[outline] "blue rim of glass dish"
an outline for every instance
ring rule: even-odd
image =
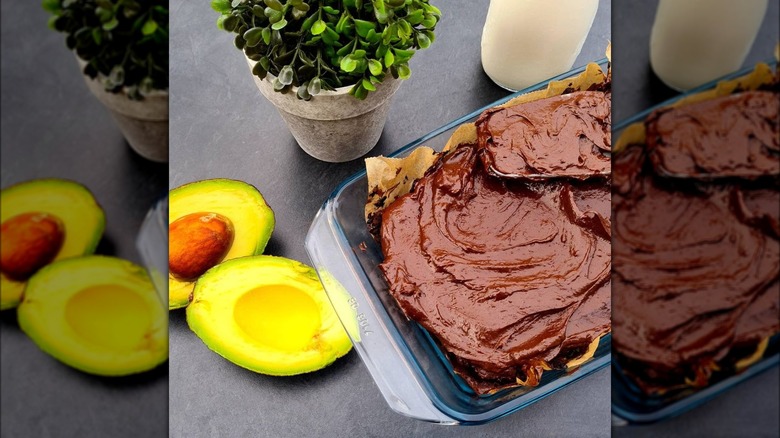
[[[401,333],[394,325],[387,309],[380,297],[368,297],[377,309],[382,309],[388,315],[378,315],[394,329],[386,331],[397,344],[403,346],[401,353],[418,377],[427,396],[436,408],[460,424],[468,425],[485,423],[502,417],[528,406],[582,378],[609,365],[611,358],[611,333],[603,337],[593,358],[571,371],[563,370],[554,370],[546,372],[538,386],[531,388],[510,388],[491,395],[477,397],[477,399],[495,401],[505,397],[514,392],[520,393],[491,408],[476,414],[461,412],[445,403],[429,380],[428,376]],[[432,139],[478,116],[486,110],[506,102],[520,95],[546,88],[548,83],[571,78],[585,71],[587,66],[582,66],[525,89],[515,92],[461,117],[413,141],[387,156],[396,157],[402,156]],[[453,372],[451,364],[434,339],[423,327],[413,323],[415,335],[425,341],[421,343],[431,356],[448,370],[454,384],[462,397],[474,396],[474,393],[462,379]],[[340,198],[341,192],[358,180],[367,176],[363,170],[346,179],[333,190],[320,212]],[[371,282],[369,274],[357,259],[355,252],[344,252],[349,261],[370,284]],[[332,224],[338,232],[335,236],[344,247],[351,247],[342,224],[335,219]],[[609,61],[605,58],[595,62],[605,71]],[[517,403],[509,408],[501,408],[513,402]]]
[[[612,375],[611,379],[612,395],[612,412],[617,418],[616,424],[649,424],[680,415],[705,403],[736,385],[777,365],[780,361],[780,333],[770,337],[769,344],[762,359],[737,374],[722,377],[715,382],[699,390],[675,391],[665,396],[645,396],[623,373],[615,355],[612,358]],[[617,138],[620,132],[632,124],[642,122],[653,112],[688,96],[714,88],[719,82],[735,79],[750,73],[754,70],[755,65],[717,79],[671,98],[614,125],[612,132],[613,140]],[[776,70],[778,61],[768,60],[763,62]]]

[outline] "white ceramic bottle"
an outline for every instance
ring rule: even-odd
[[[768,0],[660,0],[651,33],[650,46],[650,63],[655,74],[667,85],[678,90],[688,90],[739,69],[742,65],[755,39],[767,8]]]
[[[580,51],[594,19],[598,6],[598,0],[491,0],[481,40],[482,49],[481,53],[483,69],[494,82],[503,87],[512,90],[522,89],[569,70]]]

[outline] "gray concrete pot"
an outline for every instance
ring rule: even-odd
[[[359,100],[348,94],[351,86],[339,88],[333,91],[323,91],[308,101],[299,100],[296,96],[297,88],[285,94],[274,92],[272,82],[275,78],[269,74],[264,80],[252,75],[260,91],[278,110],[300,147],[308,154],[317,159],[328,162],[346,162],[360,157],[372,150],[380,138],[393,97],[401,82],[388,75],[382,83],[377,85],[377,91],[369,93],[365,100]],[[251,70],[255,62],[247,58]]]
[[[169,125],[168,108],[168,91],[155,90],[141,100],[131,100],[125,92],[113,93],[107,92],[102,84],[97,80],[84,75],[85,82],[90,90],[104,106],[109,109],[123,135],[133,150],[146,159],[157,162],[167,162],[169,141],[168,132]],[[79,64],[83,72],[85,63],[79,58]]]

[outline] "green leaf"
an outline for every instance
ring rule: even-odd
[[[103,37],[103,33],[101,29],[96,27],[97,28],[93,28],[91,33],[94,42],[99,45],[101,44]]]
[[[317,16],[315,15],[311,15],[305,20],[301,26],[301,29],[303,32],[307,31],[313,27],[314,22],[317,18]]]
[[[368,62],[368,67],[371,74],[376,76],[382,73],[383,69],[382,63],[379,61],[374,59],[370,59]]]
[[[342,59],[340,63],[340,67],[342,71],[349,73],[353,71],[357,68],[357,64],[358,64],[357,60],[351,57],[351,56],[347,56],[343,58]]]
[[[117,27],[119,23],[117,19],[116,18],[112,18],[111,20],[107,22],[102,25],[102,28],[107,31],[111,31]]]
[[[314,95],[318,95],[321,91],[321,81],[319,77],[316,77],[310,81],[308,86],[308,90],[309,94]]]
[[[425,8],[429,11],[439,16],[443,15],[442,14],[440,9],[433,5],[429,4],[425,4],[424,7]]]
[[[138,88],[141,94],[146,95],[150,94],[152,91],[154,87],[153,86],[153,79],[150,77],[145,77],[139,84]]]
[[[239,6],[242,2],[244,0],[232,0],[232,2],[231,4],[233,8],[235,8]]]
[[[234,39],[234,46],[240,50],[243,50],[246,45],[246,41],[243,37],[242,35],[236,35]]]
[[[366,52],[367,51],[360,49],[353,51],[353,57],[356,58],[362,58],[366,56]]]
[[[42,5],[44,10],[45,10],[50,13],[55,14],[61,11],[61,5],[59,0],[43,0]]]
[[[325,31],[321,35],[324,43],[331,46],[336,45],[339,38],[339,34],[329,26],[326,26]]]
[[[370,82],[370,80],[364,78],[362,81],[362,87],[369,91],[376,91],[376,87]]]
[[[424,33],[418,33],[417,36],[417,42],[418,46],[422,49],[428,48],[430,46],[431,42],[427,35]]]
[[[416,26],[422,22],[424,18],[424,14],[423,10],[419,9],[411,13],[406,16],[406,20],[411,24]]]
[[[270,68],[270,59],[264,56],[259,61],[259,63],[265,70],[269,70]]]
[[[370,29],[365,37],[366,40],[371,44],[377,44],[381,39],[381,35],[377,33],[374,29]]]
[[[339,56],[344,56],[348,54],[352,49],[354,45],[354,41],[345,45],[337,51],[335,53]]]
[[[222,13],[229,13],[231,10],[231,2],[228,0],[211,0],[211,8],[217,12]]]
[[[362,83],[358,83],[358,84],[354,90],[354,97],[360,100],[364,100],[366,97],[368,93],[366,89],[362,86]]]
[[[259,18],[265,18],[266,16],[265,12],[263,7],[259,5],[255,5],[252,7],[252,11],[253,15]]]
[[[271,29],[268,27],[262,29],[262,39],[265,45],[269,45],[271,41],[272,33]]]
[[[278,79],[284,86],[292,84],[294,75],[293,69],[291,65],[286,65],[281,69],[279,74]]]
[[[125,77],[125,73],[124,69],[121,65],[117,65],[112,68],[108,76],[108,80],[112,83],[116,85],[122,85]]]
[[[271,23],[275,23],[283,19],[284,17],[284,13],[279,11],[277,11],[269,7],[267,7],[264,11],[265,14],[268,18]]]
[[[435,42],[435,35],[433,31],[432,31],[427,30],[423,32],[428,38],[431,43]]]
[[[282,3],[278,0],[264,0],[264,3],[269,7],[277,11],[282,11],[283,7]]]
[[[393,49],[395,56],[396,57],[398,62],[405,62],[409,60],[415,54],[415,50]]]
[[[435,27],[437,23],[438,19],[433,15],[426,15],[421,24],[426,28],[430,29]]]
[[[327,27],[325,22],[320,19],[321,20],[317,20],[312,26],[311,29],[311,33],[314,35],[319,35],[323,33],[326,29]]]
[[[384,58],[384,63],[386,68],[387,68],[391,67],[394,63],[395,59],[393,54],[391,50],[388,50],[385,55]]]
[[[400,64],[398,67],[398,74],[401,79],[408,79],[411,75],[411,71],[408,65],[406,64]]]
[[[306,101],[310,100],[312,96],[311,95],[308,91],[307,86],[307,84],[303,84],[303,85],[299,87],[296,94],[298,99],[300,99]]]
[[[281,20],[275,23],[271,26],[273,30],[280,30],[284,28],[288,23],[286,20],[287,19],[282,18]]]
[[[264,78],[267,73],[267,71],[262,65],[259,61],[253,66],[252,71],[252,73],[257,76],[263,78]]]
[[[104,23],[109,21],[114,17],[114,13],[113,10],[104,8],[102,7],[98,7],[95,9],[95,13],[99,20]]]
[[[265,29],[258,27],[254,27],[244,32],[243,37],[248,47],[254,47],[258,45],[262,38],[262,34]]]
[[[398,23],[397,34],[402,40],[406,40],[411,36],[412,28],[410,24],[406,20],[402,19],[397,22]]]
[[[304,17],[306,16],[306,11],[301,10],[296,8],[293,8],[292,13],[292,18],[295,20],[299,20]]]
[[[338,33],[343,34],[345,33],[345,28],[347,24],[348,20],[348,18],[347,14],[342,14],[335,27],[335,29]]]
[[[152,19],[148,19],[144,24],[142,28],[142,34],[145,35],[151,35],[157,30],[158,26],[157,22]]]
[[[337,15],[341,12],[340,11],[329,6],[323,6],[322,9],[325,12],[331,15]]]
[[[228,15],[224,20],[222,24],[224,29],[230,32],[234,31],[238,25],[239,24],[239,20],[237,16],[233,15]]]

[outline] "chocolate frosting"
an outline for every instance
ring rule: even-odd
[[[552,178],[545,181],[500,177],[488,171],[489,152],[479,144],[466,144],[441,157],[415,185],[414,191],[399,198],[382,212],[381,242],[385,260],[380,266],[388,282],[390,290],[407,316],[429,330],[448,354],[456,372],[480,395],[510,385],[537,385],[543,370],[564,365],[568,360],[581,355],[592,341],[610,330],[610,201],[609,180],[602,175],[580,180],[584,174],[590,174],[593,161],[565,163],[570,154],[556,161],[562,165],[542,169]],[[507,120],[501,110],[479,119],[479,132],[493,132],[491,124],[496,120]],[[558,139],[577,151],[581,140],[576,137]],[[539,130],[558,120],[537,117]],[[550,151],[550,156],[568,148],[564,144]]]
[[[778,133],[778,116],[780,105],[778,94],[769,90],[735,94],[674,109],[656,112],[647,122],[647,144],[652,152],[650,157],[658,173],[670,175],[725,177],[734,176],[753,177],[777,172],[780,161],[780,137]]]
[[[747,92],[653,114],[647,121],[647,145],[632,145],[615,156],[613,167],[613,287],[613,346],[624,369],[647,394],[692,385],[704,385],[732,349],[752,345],[780,330],[780,249],[778,220],[780,203],[779,162],[772,148],[777,148],[777,119],[772,123],[763,116],[777,112],[777,93]],[[774,109],[757,106],[759,101]]]
[[[611,127],[611,99],[608,93],[596,91],[584,91],[547,98],[508,108],[497,108],[486,111],[477,121],[478,135],[485,150],[485,163],[495,174],[536,178],[567,176],[585,178],[598,174],[605,175],[610,173]]]

